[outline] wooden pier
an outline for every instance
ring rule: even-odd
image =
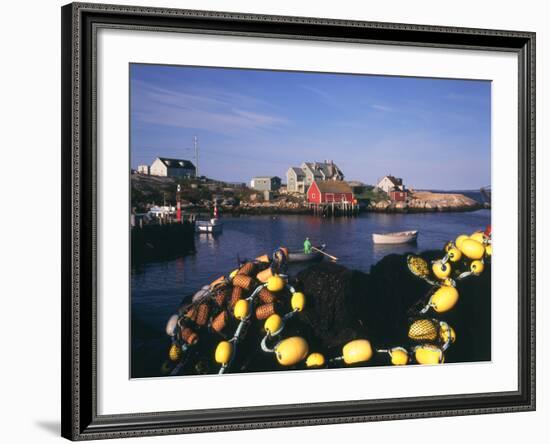
[[[330,216],[354,216],[358,215],[359,211],[359,205],[351,202],[342,201],[338,202],[334,202],[318,203],[309,203],[308,206],[312,210],[313,214],[319,216],[323,217]]]

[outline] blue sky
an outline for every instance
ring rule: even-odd
[[[194,159],[193,136],[198,136],[200,173],[216,179],[247,182],[255,175],[278,175],[285,181],[288,166],[298,166],[304,161],[334,160],[343,171],[347,180],[358,180],[372,184],[387,173],[402,177],[408,187],[439,189],[471,189],[490,184],[491,132],[491,82],[440,79],[271,71],[132,64],[130,68],[131,88],[131,163],[134,168],[139,164],[149,164],[158,156]]]

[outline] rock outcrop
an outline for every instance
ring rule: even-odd
[[[424,191],[422,192],[413,192],[407,201],[399,201],[395,202],[388,200],[371,203],[368,208],[370,211],[391,212],[446,212],[473,211],[484,207],[482,204],[462,194],[448,193],[436,193]]]

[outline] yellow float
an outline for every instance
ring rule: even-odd
[[[472,239],[478,242],[483,244],[486,239],[486,237],[483,232],[474,232],[470,237],[470,239]]]
[[[242,299],[237,301],[234,307],[234,315],[236,319],[242,320],[246,318],[248,316],[249,312],[250,305],[248,301],[249,300]]]
[[[415,350],[415,357],[416,361],[420,364],[427,365],[440,364],[444,362],[444,357],[443,353],[441,349],[437,347],[432,345],[427,344],[417,347]]]
[[[470,265],[470,269],[472,273],[476,275],[480,275],[483,272],[484,268],[484,264],[482,261],[478,260],[474,260]]]
[[[170,360],[175,362],[180,360],[182,355],[182,351],[180,347],[176,344],[174,344],[176,343],[172,344],[169,350],[169,356]]]
[[[459,296],[458,292],[455,287],[451,286],[442,286],[431,296],[429,304],[436,312],[441,313],[445,312],[453,308],[456,304],[458,300]]]
[[[464,255],[470,259],[476,260],[482,258],[485,252],[485,249],[483,244],[475,240],[469,238],[462,241],[461,245],[458,247]]]
[[[215,361],[221,365],[225,365],[230,361],[233,350],[233,346],[231,342],[225,341],[221,341],[217,346],[215,352]]]
[[[277,314],[273,314],[267,318],[264,324],[264,329],[267,333],[272,334],[277,332],[281,329],[282,323],[282,317]]]
[[[294,311],[296,311],[300,312],[304,309],[305,305],[305,295],[301,292],[296,292],[292,295],[291,302],[291,306]]]
[[[306,366],[309,368],[314,368],[323,366],[325,363],[325,357],[320,353],[312,353],[307,357],[306,362]]]
[[[441,261],[437,261],[432,264],[432,270],[434,274],[437,278],[442,280],[447,278],[450,274],[451,272],[451,268],[450,264],[444,263]]]
[[[487,244],[485,248],[485,252],[487,256],[492,256],[492,244]]]
[[[463,234],[459,236],[458,236],[455,241],[455,244],[457,248],[461,249],[462,242],[467,239],[469,239],[469,236]]]
[[[308,354],[309,350],[308,344],[304,338],[295,336],[285,339],[280,342],[275,346],[274,351],[277,359],[280,364],[284,366],[292,366],[305,359]]]
[[[282,290],[285,286],[285,281],[282,277],[278,275],[274,275],[274,276],[269,277],[267,281],[267,289],[272,292],[277,292]]]
[[[409,356],[407,350],[402,347],[395,347],[388,351],[390,352],[389,353],[391,358],[391,363],[394,365],[405,365],[407,364],[409,360]]]
[[[371,343],[367,340],[363,339],[358,339],[347,343],[343,348],[343,359],[346,364],[352,364],[369,361],[373,354]]]
[[[457,262],[462,258],[462,254],[460,250],[457,248],[453,247],[447,251],[447,254],[451,262]]]
[[[451,342],[449,343],[454,343],[456,340],[456,333],[454,329],[445,322],[441,321],[443,322],[440,322],[440,340],[444,343]]]

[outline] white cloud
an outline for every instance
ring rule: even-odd
[[[185,128],[205,130],[227,135],[236,134],[242,132],[281,126],[289,123],[286,118],[264,111],[270,105],[258,99],[240,94],[235,94],[208,88],[197,88],[192,92],[181,90],[172,90],[151,85],[143,81],[134,81],[133,85],[134,91],[132,109],[137,122],[181,128]]]

